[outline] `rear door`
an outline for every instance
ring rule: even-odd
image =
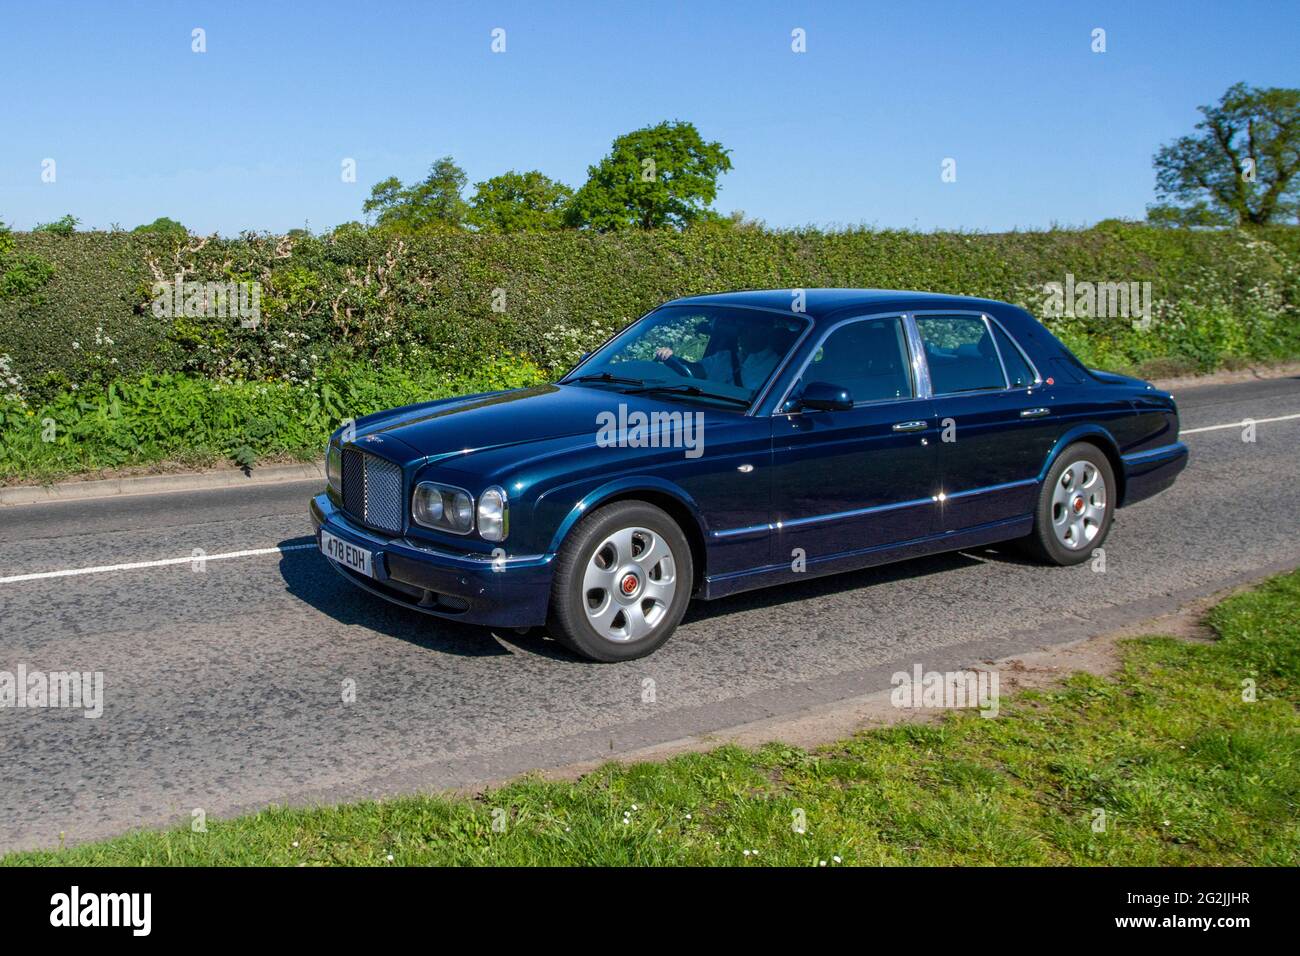
[[[932,402],[919,396],[902,315],[852,319],[831,328],[813,353],[788,396],[796,399],[805,384],[818,380],[849,389],[855,406],[842,410],[789,410],[789,401],[773,417],[773,563],[788,563],[803,554],[810,568],[821,560],[926,536],[934,532],[937,473],[936,419]]]
[[[938,420],[941,503],[938,517],[941,532],[957,531],[1027,515],[1033,510],[1038,474],[1059,429],[1032,364],[996,320],[979,313],[917,313],[914,318],[923,349]]]

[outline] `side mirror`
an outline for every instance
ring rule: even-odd
[[[803,409],[832,411],[852,409],[854,403],[850,391],[844,387],[824,382],[815,381],[805,385],[798,397],[799,407]]]

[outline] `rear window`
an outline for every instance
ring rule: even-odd
[[[997,324],[993,323],[994,334],[1003,360],[1009,383],[1011,387],[1027,387],[1033,384],[1036,377],[1031,367],[1021,351],[1007,333]]]
[[[995,344],[982,317],[976,316],[918,316],[916,321],[923,342],[933,390],[937,394],[949,394],[974,391],[1003,389],[1007,386]]]

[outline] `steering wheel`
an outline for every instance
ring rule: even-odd
[[[704,377],[698,366],[687,362],[674,355],[663,360],[663,364],[674,371],[683,376],[691,378],[700,378]]]

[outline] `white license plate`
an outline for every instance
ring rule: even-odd
[[[371,551],[358,547],[323,530],[320,534],[320,549],[326,556],[352,570],[369,577],[373,577],[373,559]]]

